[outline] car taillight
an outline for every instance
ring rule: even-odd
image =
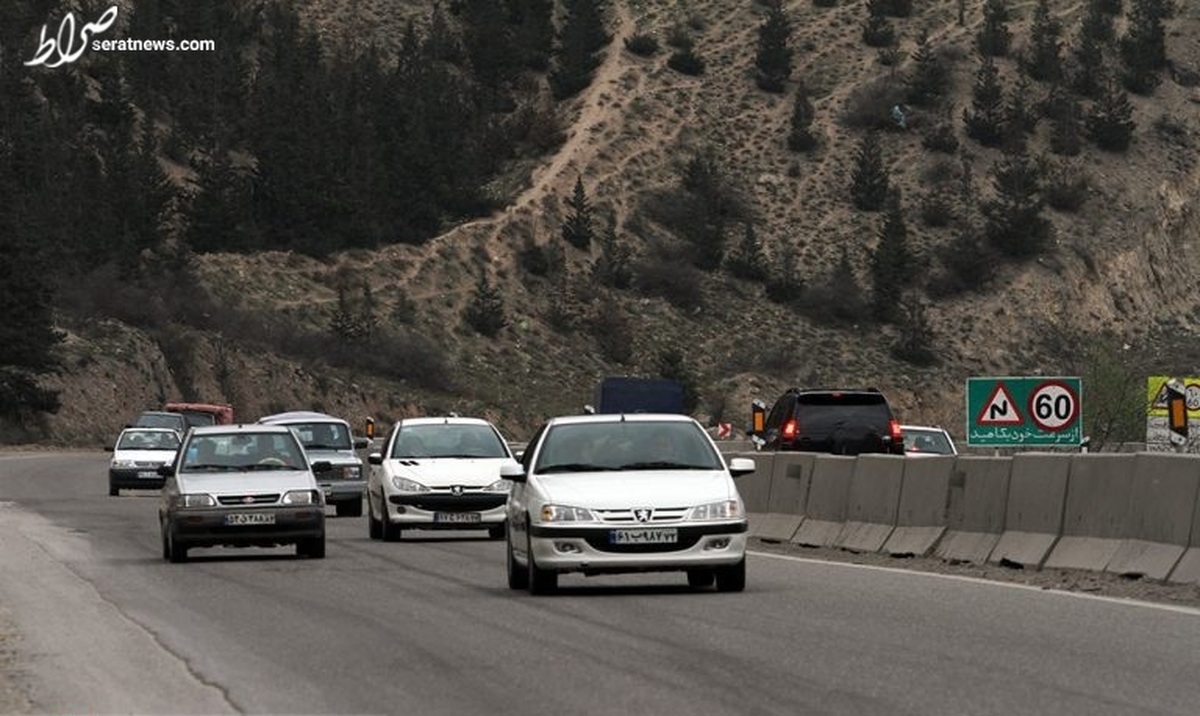
[[[899,422],[893,419],[889,422],[891,437],[893,444],[902,444],[902,434]]]
[[[785,422],[781,430],[781,436],[786,440],[793,440],[798,433],[798,423],[794,418]]]

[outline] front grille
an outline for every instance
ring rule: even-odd
[[[507,493],[465,493],[458,496],[448,493],[419,493],[415,494],[392,495],[390,499],[391,503],[405,505],[428,511],[483,511],[503,506],[507,500]]]
[[[226,496],[221,496],[217,498],[219,503],[226,506],[274,504],[278,502],[280,498],[280,493],[272,493],[270,494],[236,495]]]
[[[650,553],[663,553],[687,550],[698,544],[701,534],[687,534],[679,533],[679,542],[664,544],[614,544],[609,541],[606,535],[589,536],[586,541],[593,548],[601,552],[617,554]]]
[[[672,507],[668,508],[653,508],[651,520],[640,523],[635,514],[638,508],[606,510],[593,510],[606,523],[635,525],[644,524],[652,524],[682,521],[689,508],[684,507]]]
[[[156,469],[163,464],[162,462],[140,461],[135,461],[134,465],[137,468]]]

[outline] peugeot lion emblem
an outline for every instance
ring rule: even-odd
[[[652,519],[653,511],[651,508],[638,508],[633,511],[635,520],[640,523],[644,523],[648,522]]]
[[[463,489],[464,489],[462,485],[454,485],[450,488],[452,494],[456,496],[461,496],[463,493]]]

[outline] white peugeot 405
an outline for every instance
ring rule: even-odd
[[[498,539],[505,534],[505,504],[510,483],[500,476],[502,463],[516,464],[509,446],[496,428],[484,419],[458,416],[406,418],[395,424],[386,439],[382,451],[367,456],[370,466],[367,483],[368,532],[371,539],[399,540],[403,529],[487,529],[491,537]]]
[[[748,526],[744,505],[732,478],[755,471],[754,460],[734,457],[727,464],[706,431],[690,416],[661,414],[603,414],[552,418],[540,428],[525,450],[521,464],[504,468],[501,474],[513,482],[508,501],[507,573],[509,587],[537,594],[555,591],[560,573],[596,574],[637,572],[684,571],[692,588],[715,586],[720,591],[743,591],[746,578],[745,551]]]

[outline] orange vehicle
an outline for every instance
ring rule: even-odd
[[[232,424],[234,420],[234,411],[232,406],[221,404],[193,403],[182,402],[166,402],[164,410],[183,414],[189,427],[212,425]]]

